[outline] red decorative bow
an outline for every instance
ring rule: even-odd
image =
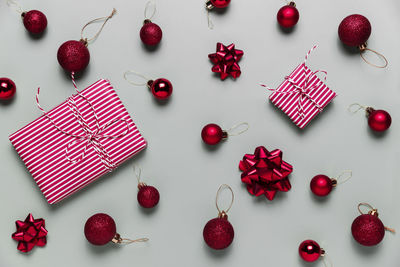
[[[293,171],[293,166],[282,160],[282,151],[278,149],[269,152],[265,147],[261,146],[256,148],[254,154],[246,154],[243,159],[239,164],[239,168],[242,172],[241,177],[242,182],[246,184],[249,193],[256,196],[265,195],[268,200],[273,200],[277,191],[287,192],[291,189],[291,185],[288,179],[288,175]]]
[[[230,74],[235,79],[240,76],[241,72],[240,67],[237,62],[242,58],[243,54],[244,54],[242,50],[235,49],[235,44],[233,44],[226,46],[221,43],[217,43],[216,53],[211,54],[207,55],[214,65],[211,72],[220,73],[221,80],[225,80]]]
[[[12,236],[13,240],[19,241],[17,248],[19,250],[22,252],[28,252],[32,250],[34,246],[42,247],[46,245],[46,237],[48,232],[45,228],[45,219],[34,219],[30,213],[24,221],[16,220],[16,226],[17,230]]]

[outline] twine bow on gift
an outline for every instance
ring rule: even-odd
[[[314,86],[311,81],[311,77],[313,77],[318,73],[323,73],[325,74],[323,79],[324,83],[326,81],[327,71],[318,70],[314,72],[310,71],[307,75],[306,64],[309,56],[313,50],[317,48],[317,45],[316,45],[310,49],[306,55],[304,63],[302,64],[302,68],[304,80],[303,84],[299,83],[303,80],[299,77],[297,83],[291,76],[286,76],[285,78],[296,90],[284,91],[270,88],[263,84],[261,86],[265,87],[269,90],[280,94],[289,95],[296,94],[298,95],[297,104],[297,112],[301,119],[304,119],[305,115],[304,106],[304,100],[307,99],[317,108],[320,113],[323,109],[313,98],[311,94],[315,90],[323,83],[320,79]]]
[[[92,112],[93,118],[95,122],[95,127],[92,129],[81,113],[76,102],[72,96],[68,98],[67,105],[70,111],[71,111],[84,133],[81,135],[66,131],[60,128],[43,108],[39,105],[39,98],[40,88],[37,89],[36,100],[37,106],[50,121],[53,127],[54,127],[60,132],[66,135],[75,138],[67,144],[65,148],[65,155],[67,160],[72,163],[76,163],[84,159],[87,154],[88,148],[92,147],[99,157],[105,168],[109,171],[111,171],[116,168],[116,165],[101,141],[104,139],[117,139],[122,137],[129,133],[130,130],[128,121],[123,119],[112,119],[107,123],[100,127],[98,116],[91,102],[78,91],[75,81],[73,71],[71,75],[73,85],[77,93],[76,95],[82,98],[89,106]],[[118,122],[123,122],[125,125],[123,133],[116,135],[112,135],[103,134],[105,131]],[[83,148],[78,154],[76,145],[84,143]]]

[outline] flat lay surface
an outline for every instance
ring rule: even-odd
[[[27,33],[19,15],[3,1],[0,5],[0,26],[2,38],[0,53],[0,77],[12,78],[17,88],[14,99],[0,104],[0,164],[2,185],[0,189],[0,266],[122,266],[126,265],[141,266],[323,266],[323,262],[306,263],[297,255],[300,242],[309,239],[316,240],[336,266],[370,267],[399,265],[400,237],[387,231],[381,244],[375,247],[361,247],[351,236],[351,224],[358,215],[357,204],[367,202],[379,210],[379,217],[386,226],[400,230],[400,199],[399,162],[400,72],[398,1],[337,0],[332,2],[295,1],[301,17],[293,30],[283,30],[278,26],[276,14],[286,1],[233,0],[224,12],[209,12],[215,29],[207,28],[207,15],[203,1],[158,0],[156,13],[152,20],[162,28],[162,41],[156,49],[148,49],[142,44],[139,33],[143,24],[146,1],[100,0],[79,1],[21,0],[20,4],[27,10],[36,9],[46,14],[48,25],[42,37],[33,37]],[[89,45],[90,65],[75,80],[80,91],[102,78],[110,82],[141,133],[148,143],[148,147],[116,169],[58,204],[49,205],[8,139],[10,135],[41,116],[35,100],[37,88],[41,86],[40,103],[45,110],[52,110],[75,92],[70,77],[57,63],[57,50],[66,40],[79,40],[82,27],[92,19],[109,15],[114,7],[118,13],[108,21],[99,37]],[[299,129],[286,114],[274,106],[268,98],[271,93],[260,83],[275,89],[304,59],[305,55],[315,45],[319,45],[308,58],[307,65],[312,71],[327,71],[326,85],[338,95],[303,129]],[[245,154],[253,154],[257,146],[264,146],[270,151],[282,149],[284,160],[294,166],[289,178],[292,188],[287,192],[278,192],[272,201],[250,195],[241,180],[241,172],[237,167]],[[384,69],[374,68],[364,62],[358,52],[343,46],[338,37],[338,27],[343,18],[356,13],[366,16],[373,27],[367,46],[385,55],[390,64]],[[234,240],[230,247],[222,251],[212,251],[203,240],[203,226],[218,214],[215,204],[215,194],[221,184],[230,184],[236,197],[228,216],[234,230]],[[85,238],[84,227],[86,220],[95,213],[106,213],[114,218],[118,233],[127,238],[149,238],[148,242],[119,246],[111,243],[101,247],[92,246]],[[47,244],[44,248],[36,247],[27,256],[16,250],[17,242],[11,239],[16,220],[24,221],[29,212],[37,219],[46,219]],[[217,42],[227,45],[233,44],[245,53],[239,62],[241,75],[235,79],[229,77],[222,81],[219,75],[211,72],[212,64],[207,55],[215,53]],[[145,86],[133,86],[123,78],[124,71],[133,70],[153,79],[166,78],[173,84],[173,92],[168,102],[157,101]],[[225,130],[240,122],[247,122],[251,128],[239,136],[232,136],[215,147],[206,146],[201,139],[201,131],[206,124],[216,123]],[[387,110],[393,119],[388,132],[379,135],[371,131],[363,110],[353,115],[346,110],[351,103]],[[335,187],[327,198],[318,199],[310,191],[310,181],[317,173],[335,177],[349,168],[354,176],[348,181]],[[159,204],[151,211],[139,207],[137,199],[137,181],[132,165],[141,166],[142,181],[157,188],[160,194]],[[230,192],[222,191],[220,206],[229,206]],[[94,35],[101,24],[93,24],[86,29],[88,35]],[[370,60],[381,63],[371,52],[365,55]]]

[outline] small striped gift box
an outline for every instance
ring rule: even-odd
[[[8,137],[44,195],[48,203],[53,204],[66,198],[115,168],[145,148],[147,144],[134,123],[112,86],[107,80],[101,79],[81,92],[73,95],[60,105],[54,108]]]
[[[326,71],[318,71],[312,72],[306,65],[307,58],[314,48],[307,54],[305,62],[297,66],[293,72],[289,75],[277,89],[268,89],[273,92],[269,98],[272,103],[290,117],[290,118],[298,127],[302,129],[319,113],[335,98],[336,93],[329,89],[326,85],[316,74],[320,72],[325,74],[324,82],[326,78]]]

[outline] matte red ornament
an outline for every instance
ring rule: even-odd
[[[335,179],[332,179],[325,175],[319,174],[321,175],[317,175],[311,180],[310,184],[310,188],[312,192],[316,195],[321,197],[326,196],[331,192],[334,186],[336,186],[337,182]]]
[[[323,255],[325,254],[324,250],[320,248],[319,244],[316,241],[312,240],[305,240],[300,244],[299,249],[299,254],[301,258],[305,261],[309,262],[313,262],[317,260]]]
[[[214,65],[212,68],[212,72],[219,73],[221,80],[225,80],[228,76],[232,76],[235,79],[241,75],[240,67],[238,63],[244,54],[242,50],[235,49],[235,44],[232,43],[228,46],[226,46],[221,43],[217,43],[216,53],[209,54],[208,56],[211,61]]]
[[[143,183],[139,183],[138,187],[139,189],[137,196],[138,203],[144,208],[152,208],[156,206],[158,204],[160,197],[159,191],[154,187],[153,186],[149,186]]]
[[[14,82],[11,79],[3,77],[4,78],[0,78],[0,100],[7,100],[12,99],[16,92],[16,86]]]
[[[47,25],[47,19],[45,15],[41,12],[37,10],[30,10],[32,11],[24,12],[21,14],[25,28],[31,33],[34,34],[41,34],[46,29]]]
[[[282,160],[283,151],[277,149],[270,152],[263,146],[259,146],[255,150],[254,154],[246,154],[240,162],[239,164],[239,168],[242,172],[241,177],[242,182],[246,184],[249,193],[255,196],[265,195],[268,200],[273,200],[278,191],[287,192],[292,188],[288,178],[289,174],[293,171],[292,165]]]
[[[382,132],[387,130],[390,126],[392,121],[391,117],[389,113],[383,110],[376,110],[370,107],[366,109],[368,120],[368,124],[371,129],[378,132]]]
[[[368,19],[361,15],[357,14],[353,14],[343,19],[339,26],[338,31],[339,37],[342,42],[347,45],[356,47],[364,45],[367,41],[370,36],[371,32],[371,25]]]
[[[212,7],[219,8],[224,8],[228,7],[229,3],[230,5],[231,0],[210,0],[206,2],[206,6],[210,9],[214,8]],[[211,7],[211,8],[209,7],[210,5]]]
[[[64,43],[60,46],[58,50],[57,57],[58,61],[62,68],[69,72],[74,72],[76,73],[84,70],[88,66],[90,59],[90,54],[86,42],[82,40],[80,41],[71,40]]]
[[[17,231],[11,235],[13,239],[19,242],[17,248],[19,250],[26,253],[32,250],[36,246],[42,247],[46,245],[47,242],[46,237],[48,232],[45,228],[45,219],[35,219],[30,213],[24,221],[17,220],[16,225]]]
[[[234,231],[233,227],[226,217],[224,218],[215,218],[208,221],[204,228],[203,232],[203,236],[206,243],[210,248],[217,250],[221,250],[226,248],[230,246],[233,241],[234,237]]]
[[[112,217],[106,214],[102,213],[97,213],[89,218],[86,223],[84,229],[84,233],[87,240],[92,244],[98,246],[104,245],[108,243],[113,240],[116,235],[116,226],[115,222]]]
[[[299,13],[294,2],[290,2],[288,5],[284,6],[278,11],[277,16],[277,20],[280,26],[284,28],[289,28],[294,27],[297,23],[299,19]]]
[[[140,37],[142,41],[145,45],[152,46],[159,44],[162,38],[162,31],[160,27],[156,24],[152,22],[148,19],[146,19],[140,31]]]
[[[209,145],[215,145],[221,142],[221,140],[226,139],[228,135],[226,131],[223,131],[219,125],[211,123],[212,124],[207,124],[202,130],[201,135],[203,142]]]
[[[147,85],[151,91],[151,92],[156,99],[163,100],[168,99],[171,95],[173,91],[173,87],[170,81],[164,78],[159,78],[154,81],[152,80],[148,81]]]

